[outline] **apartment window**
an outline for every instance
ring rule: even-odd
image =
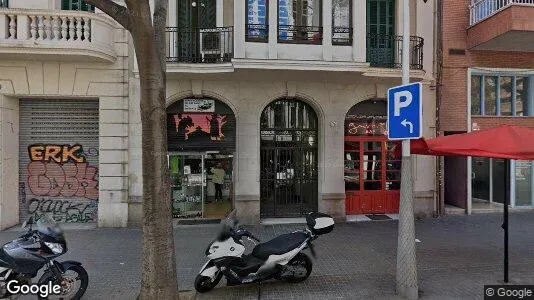
[[[66,10],[89,11],[94,12],[94,7],[85,3],[85,1],[81,0],[62,0],[62,10]]]
[[[529,77],[512,75],[473,75],[471,78],[471,115],[501,116],[528,116],[527,107],[532,104],[528,103],[528,81]]]
[[[246,41],[251,42],[268,42],[268,0],[247,0],[246,13]]]
[[[282,43],[297,43],[320,44],[322,43],[321,11],[322,0],[278,0],[278,41]]]
[[[8,8],[8,0],[0,0],[0,8]]]
[[[332,0],[332,45],[348,45],[352,44],[352,0]]]

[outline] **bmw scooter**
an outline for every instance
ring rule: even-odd
[[[79,262],[73,261],[58,262],[54,259],[66,253],[67,247],[63,231],[53,219],[45,215],[36,222],[36,231],[31,226],[35,224],[33,216],[21,226],[24,228],[29,227],[28,232],[16,239],[4,245],[0,250],[0,298],[3,299],[29,292],[36,293],[39,299],[45,299],[57,297],[64,299],[80,299],[86,291],[88,284],[88,274]],[[36,284],[32,284],[32,279],[36,277],[38,273],[44,266],[44,272]],[[42,292],[48,288],[47,295]]]
[[[268,241],[263,243],[247,230],[239,226],[238,221],[231,224],[224,224],[222,230],[216,239],[209,244],[205,252],[209,260],[201,269],[196,278],[194,285],[196,290],[201,293],[209,291],[218,284],[223,275],[226,277],[228,286],[265,281],[270,279],[283,280],[290,282],[301,282],[308,278],[312,270],[312,261],[302,250],[309,248],[314,257],[315,253],[312,242],[320,235],[331,232],[334,227],[334,221],[332,217],[326,214],[315,212],[306,215],[307,228],[278,236]],[[246,249],[242,242],[246,239],[251,241],[256,245],[250,254],[243,255]]]

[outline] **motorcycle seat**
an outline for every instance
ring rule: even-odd
[[[255,246],[251,254],[256,257],[263,260],[267,260],[270,255],[280,255],[289,252],[294,249],[300,246],[309,236],[304,232],[295,232],[293,233],[283,234],[268,241]]]

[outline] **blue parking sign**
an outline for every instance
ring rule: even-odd
[[[391,140],[418,139],[422,137],[422,83],[413,83],[411,84],[395,87],[388,89],[388,138]]]

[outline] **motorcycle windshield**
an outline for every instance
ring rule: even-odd
[[[60,228],[58,223],[51,217],[47,215],[43,215],[37,222],[36,224],[37,226],[37,230],[41,233],[48,236],[55,237],[62,237],[63,235],[63,230]]]

